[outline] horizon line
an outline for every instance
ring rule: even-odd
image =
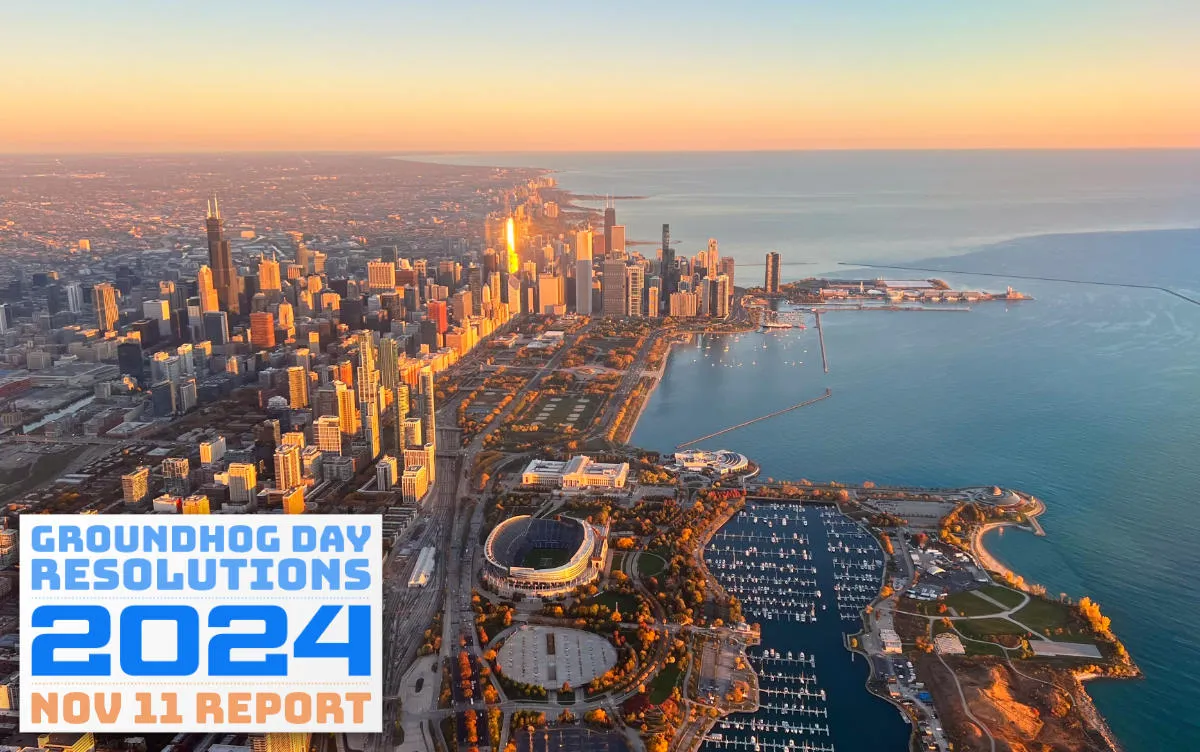
[[[808,147],[786,148],[707,149],[407,149],[328,149],[322,148],[300,149],[240,149],[236,148],[139,150],[0,151],[0,158],[86,156],[111,157],[225,155],[383,155],[395,157],[441,155],[609,154],[716,154],[870,152],[874,153],[985,152],[1149,152],[1200,151],[1199,144],[1186,146],[1086,146],[1082,147],[1060,146],[918,147]]]

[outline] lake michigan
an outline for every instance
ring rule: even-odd
[[[1091,683],[1089,690],[1124,747],[1131,752],[1200,747],[1200,681],[1200,550],[1195,541],[1200,521],[1200,307],[1161,291],[1020,279],[1031,276],[1163,286],[1200,299],[1200,152],[1196,151],[1046,152],[822,152],[691,154],[526,154],[439,156],[437,160],[553,168],[563,188],[580,193],[646,196],[616,204],[630,239],[653,241],[668,222],[680,256],[696,254],[712,236],[737,262],[737,285],[762,284],[764,252],[782,252],[784,281],[818,274],[943,278],[957,288],[1001,290],[1009,284],[1037,300],[975,305],[970,313],[835,312],[822,317],[831,370],[823,373],[814,330],[732,336],[706,353],[701,342],[674,348],[666,373],[631,438],[635,445],[670,452],[675,444],[833,390],[833,398],[725,435],[710,445],[744,452],[762,465],[764,476],[940,486],[994,484],[1019,488],[1046,500],[1045,539],[1011,531],[988,538],[988,548],[1026,577],[1054,592],[1095,598],[1145,673],[1145,681]],[[853,262],[911,265],[951,271],[945,273],[853,269]]]

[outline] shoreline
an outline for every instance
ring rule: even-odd
[[[1045,503],[1035,497],[1030,498],[1038,503],[1033,512],[1027,514],[1028,526],[1012,522],[997,522],[980,525],[971,535],[971,552],[986,570],[1000,575],[1015,588],[1035,598],[1034,588],[1017,572],[1002,562],[985,547],[983,539],[985,535],[992,531],[1011,527],[1045,537],[1045,532],[1036,518],[1046,511]],[[1086,687],[1087,682],[1102,679],[1115,679],[1124,677],[1110,677],[1103,674],[1071,669],[1063,669],[1072,680],[1073,686],[1072,698],[1085,721],[1100,735],[1114,752],[1120,752],[1123,748],[1103,715],[1096,706]],[[1141,677],[1141,670],[1130,660],[1137,674],[1129,679]]]

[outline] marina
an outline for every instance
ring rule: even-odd
[[[758,678],[758,704],[756,712],[735,714],[718,720],[704,740],[704,750],[823,750],[843,752],[875,748],[860,743],[862,712],[887,714],[886,728],[902,723],[894,709],[865,691],[866,664],[844,648],[845,634],[859,631],[859,610],[872,600],[882,577],[883,556],[868,534],[833,507],[751,502],[712,538],[705,551],[706,565],[726,590],[740,600],[745,621],[759,624],[763,641],[747,655]]]

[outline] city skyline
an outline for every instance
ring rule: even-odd
[[[752,11],[709,4],[638,6],[616,2],[603,15],[570,8],[517,16],[504,6],[434,7],[366,2],[336,9],[309,2],[241,5],[215,0],[184,14],[149,3],[7,8],[0,62],[27,74],[12,81],[0,130],[0,153],[255,151],[576,151],[981,148],[1183,148],[1200,146],[1200,54],[1192,43],[1200,28],[1197,7],[1174,0],[1131,6],[1114,1],[1043,4],[1022,0],[999,7],[935,3],[914,7],[835,8],[767,2]],[[588,82],[609,92],[602,101],[588,94]],[[641,115],[667,111],[668,119]]]

